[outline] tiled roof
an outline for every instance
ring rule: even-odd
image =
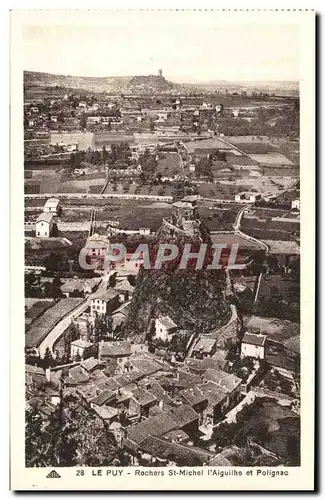
[[[184,404],[180,406],[172,409],[168,414],[174,419],[177,424],[178,428],[181,428],[191,423],[196,420],[198,420],[199,416],[189,405]]]
[[[222,401],[226,399],[228,392],[228,391],[219,385],[211,381],[209,381],[197,387],[205,394],[207,398],[210,405],[214,406],[222,402]]]
[[[178,426],[172,417],[165,413],[162,413],[155,416],[149,418],[137,424],[131,426],[127,428],[127,435],[128,439],[139,445],[143,441],[150,435],[153,436],[160,436],[165,434],[170,431],[178,428]]]
[[[237,388],[241,383],[241,379],[232,374],[225,373],[219,370],[208,369],[203,375],[204,380],[209,380],[216,383],[230,392]]]
[[[117,357],[130,356],[132,352],[130,344],[127,342],[124,341],[120,342],[101,342],[99,345],[99,358],[104,357]]]
[[[118,415],[118,410],[114,408],[107,406],[99,406],[93,408],[100,417],[104,420],[109,420],[113,418]]]
[[[91,300],[101,299],[102,300],[105,302],[108,302],[118,296],[119,294],[116,290],[112,289],[106,289],[108,290],[103,290],[95,292],[92,296],[91,294]]]
[[[52,221],[53,217],[53,213],[49,212],[42,212],[38,217],[36,221],[36,224],[40,222],[46,222],[50,223]]]
[[[264,346],[267,336],[253,333],[245,333],[243,339],[242,338],[242,343],[245,343],[258,346]]]
[[[107,389],[103,391],[90,402],[96,405],[101,406],[107,402],[108,400],[114,396],[114,392],[111,391]]]
[[[143,389],[139,388],[137,388],[132,394],[132,398],[138,403],[143,406],[153,402],[157,399],[149,392]]]
[[[96,359],[93,357],[92,357],[82,361],[81,365],[85,370],[90,371],[92,370],[96,367],[100,367],[101,365],[100,361]]]
[[[191,387],[180,392],[181,397],[189,404],[193,406],[207,400],[207,399],[206,395],[196,386]]]
[[[184,466],[201,466],[207,463],[211,458],[211,454],[208,452],[202,449],[177,443],[171,443],[170,441],[149,435],[141,444],[140,449],[153,456],[168,460]]]
[[[78,366],[71,368],[69,371],[69,377],[74,381],[77,383],[81,383],[88,382],[89,378],[89,375],[84,372],[80,366]]]

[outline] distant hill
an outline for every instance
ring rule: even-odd
[[[118,92],[129,93],[127,92],[141,93],[167,92],[179,89],[183,86],[168,81],[162,76],[155,75],[112,77],[83,77],[67,75],[57,75],[46,73],[28,71],[24,71],[24,84],[27,88],[28,86],[49,87],[57,87],[55,86],[98,92]]]

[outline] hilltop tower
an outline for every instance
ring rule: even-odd
[[[158,69],[158,76],[161,77],[163,76],[162,69]]]

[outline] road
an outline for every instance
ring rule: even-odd
[[[66,316],[50,331],[46,337],[41,343],[38,348],[40,356],[43,358],[47,347],[53,352],[53,346],[56,341],[62,336],[64,332],[69,326],[72,320],[83,313],[90,305],[90,296],[85,301],[72,311]]]

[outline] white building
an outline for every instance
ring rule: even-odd
[[[71,349],[70,353],[71,359],[75,359],[79,355],[81,359],[83,359],[85,351],[88,348],[92,345],[90,342],[80,339],[71,342]]]
[[[265,348],[266,336],[261,334],[249,333],[245,333],[245,334],[242,340],[241,347],[241,355],[244,357],[251,357],[259,359],[265,359]]]
[[[294,199],[296,200],[292,200],[292,203],[291,208],[296,210],[300,211],[300,199]]]
[[[241,192],[235,195],[235,201],[239,203],[254,203],[259,200],[261,199],[261,194],[253,192]]]
[[[55,215],[57,215],[59,208],[59,199],[55,198],[49,198],[45,203],[43,208],[43,212],[50,212]]]
[[[93,317],[100,316],[104,316],[109,313],[110,313],[119,306],[119,292],[112,289],[107,289],[109,290],[99,291],[91,296],[90,306],[91,308],[91,316]]]
[[[168,340],[177,330],[178,328],[177,326],[171,318],[167,316],[162,316],[158,318],[157,318],[155,322],[155,338],[159,338],[164,341]]]
[[[51,236],[54,222],[53,221],[53,213],[49,212],[44,212],[39,215],[39,216],[36,221],[36,237],[49,237]]]

